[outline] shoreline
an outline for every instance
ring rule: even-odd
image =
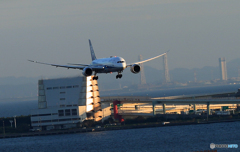
[[[147,91],[145,90],[140,89],[135,91],[131,90],[129,94],[129,89],[125,91],[122,89],[111,90],[114,91],[112,92],[110,91],[106,91],[106,90],[101,92],[100,90],[100,94],[102,94],[102,97],[111,96],[131,96],[130,94],[138,94],[148,92],[148,94],[153,93],[151,92],[161,91],[165,91],[176,90],[185,89],[202,88],[218,87],[218,86],[222,87],[229,86],[236,86],[240,84],[212,84],[210,85],[202,85],[184,86],[166,87],[163,88],[159,87],[153,87],[148,89]],[[212,94],[217,94],[233,92],[237,92],[237,88],[235,91],[222,91],[220,92],[218,91],[214,93],[209,93]],[[191,95],[206,95],[206,93],[198,94],[198,93],[196,94],[186,94],[186,96]],[[121,91],[118,93],[112,93],[115,92],[116,91]],[[161,97],[165,97],[163,96],[158,96]],[[149,95],[145,95],[143,96],[147,96]]]
[[[82,129],[82,128],[66,130],[57,130],[34,132],[20,133],[10,134],[0,135],[0,139],[9,138],[25,137],[38,136],[54,135],[65,134],[81,133],[92,132],[108,131],[117,130],[136,129],[144,128],[163,127],[173,126],[192,125],[210,124],[214,123],[233,122],[235,122],[240,121],[240,119],[234,119],[230,120],[213,121],[193,122],[189,122],[175,123],[171,123],[163,124],[162,122],[160,123],[152,124],[134,125],[124,126],[126,125],[120,126],[109,127],[99,128],[90,128]]]

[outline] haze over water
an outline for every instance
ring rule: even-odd
[[[236,84],[238,85],[227,85],[219,86],[201,87],[185,88],[171,89],[155,90],[149,91],[149,90],[138,92],[116,93],[116,91],[111,92],[107,92],[101,93],[100,91],[100,96],[139,96],[160,97],[172,96],[185,95],[202,95],[219,93],[236,92],[237,92],[238,88],[240,88],[240,84]],[[24,115],[29,115],[31,110],[33,109],[37,109],[38,105],[37,100],[32,100],[34,101],[1,101],[0,104],[0,117],[11,117],[17,115],[17,116]]]

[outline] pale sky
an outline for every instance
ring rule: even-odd
[[[26,60],[29,59],[57,64],[76,63],[82,63],[89,64],[91,60],[88,42],[88,39],[91,39],[97,58],[102,58],[114,55],[123,57],[129,63],[136,62],[140,53],[143,57],[143,59],[147,59],[170,50],[168,57],[168,65],[170,70],[176,68],[201,68],[205,66],[218,66],[218,57],[224,57],[229,61],[240,57],[240,0],[135,0],[124,0],[118,1],[108,0],[98,1],[90,0],[86,1],[72,0],[9,0],[1,0],[0,5],[0,67],[1,73],[0,77],[13,76],[25,76],[29,77],[44,76],[49,77],[58,75],[61,76],[76,75],[82,72],[78,70],[70,70],[32,63]],[[145,64],[161,70],[163,65],[162,58]]]

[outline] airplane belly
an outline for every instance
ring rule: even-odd
[[[105,73],[118,72],[124,70],[121,68],[111,67],[107,67],[103,69],[97,71],[97,73]]]

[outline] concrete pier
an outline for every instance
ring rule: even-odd
[[[163,108],[163,114],[166,114],[166,104],[162,104]]]
[[[155,107],[156,102],[154,101],[152,102],[153,108],[153,116],[157,115],[156,114]]]

